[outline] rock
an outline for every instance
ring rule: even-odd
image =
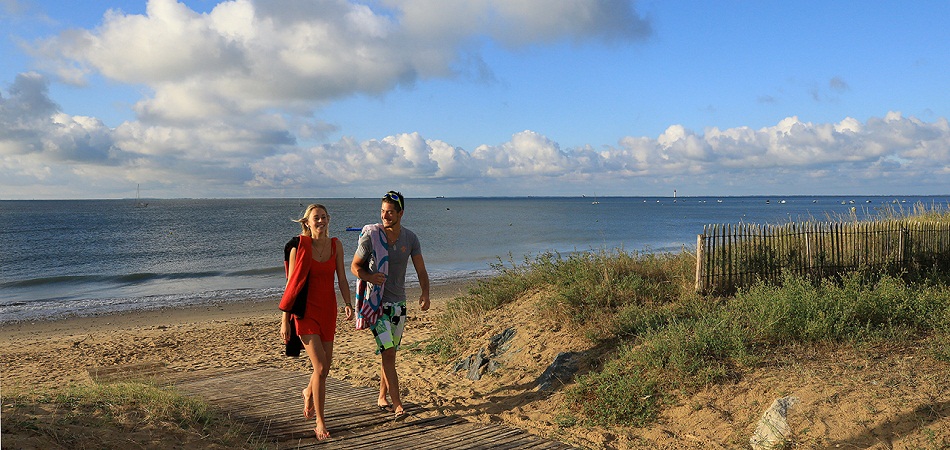
[[[474,355],[470,356],[461,360],[456,364],[454,368],[454,372],[459,372],[465,370],[467,371],[470,367]]]
[[[786,396],[775,400],[765,412],[759,422],[755,431],[750,439],[750,444],[753,450],[767,450],[784,447],[789,440],[791,433],[787,420],[788,412],[799,402],[798,398],[791,396]]]
[[[539,391],[553,391],[572,379],[578,369],[581,353],[575,352],[562,352],[557,355],[552,363],[538,378],[536,382]]]
[[[495,358],[506,351],[507,351],[511,340],[516,333],[516,328],[509,328],[504,331],[491,337],[487,346],[481,349],[475,354],[461,360],[454,366],[454,371],[459,372],[465,370],[467,371],[466,377],[471,380],[479,380],[484,373],[491,373],[502,366]]]
[[[507,349],[507,345],[516,333],[516,329],[512,327],[494,336],[489,339],[488,349],[490,354],[504,353]]]
[[[468,379],[473,380],[479,380],[481,376],[482,372],[482,367],[487,364],[487,360],[484,354],[484,349],[480,349],[478,353],[473,356],[467,376]]]

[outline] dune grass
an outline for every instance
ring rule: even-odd
[[[617,252],[579,253],[568,256],[547,253],[520,264],[498,265],[499,276],[479,282],[468,294],[450,301],[438,335],[429,342],[430,350],[450,359],[457,356],[463,324],[532,292],[543,292],[541,307],[549,317],[568,321],[594,344],[600,362],[566,391],[570,409],[562,414],[571,423],[645,425],[654,420],[673,391],[692,391],[706,385],[734,380],[784,349],[797,345],[873,345],[885,343],[924,343],[934,358],[950,361],[950,287],[945,276],[937,276],[910,283],[889,275],[864,271],[851,272],[837,279],[816,283],[800,277],[786,276],[777,284],[759,283],[730,297],[703,297],[693,292],[694,256],[684,251],[678,255]]]
[[[255,449],[267,447],[250,435],[250,431],[200,399],[183,395],[171,388],[155,386],[146,382],[129,381],[107,384],[71,385],[57,391],[13,390],[5,387],[2,400],[4,439],[34,443],[36,448],[114,448],[118,445],[140,448],[166,448],[183,446],[193,448],[238,448]]]

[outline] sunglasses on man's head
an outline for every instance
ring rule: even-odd
[[[385,194],[383,198],[391,200],[397,202],[400,208],[400,210],[404,209],[402,197],[397,193],[393,192],[389,192]]]

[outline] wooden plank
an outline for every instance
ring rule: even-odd
[[[87,372],[94,382],[99,383],[109,383],[123,381],[153,379],[160,378],[166,374],[166,365],[161,362],[147,362],[143,363],[106,366],[99,366],[87,367]]]
[[[562,443],[532,435],[521,430],[492,424],[488,425],[471,423],[460,417],[442,415],[414,404],[405,404],[410,417],[403,421],[394,422],[392,413],[380,411],[374,404],[379,391],[374,388],[356,387],[332,378],[328,379],[326,410],[327,425],[334,437],[326,441],[316,441],[312,430],[313,422],[303,417],[300,392],[308,381],[308,375],[274,369],[253,369],[226,373],[217,373],[206,377],[199,373],[192,374],[192,379],[179,381],[174,387],[187,394],[197,396],[228,412],[231,417],[252,428],[255,436],[282,446],[291,445],[295,448],[346,449],[407,448],[429,449],[456,448],[503,450],[507,448],[532,448],[565,449],[573,448]]]

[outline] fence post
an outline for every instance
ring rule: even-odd
[[[697,235],[696,270],[696,279],[695,286],[696,292],[701,294],[704,292],[705,288],[703,281],[704,277],[703,269],[704,253],[704,234]]]
[[[802,223],[803,234],[804,234],[806,258],[805,258],[807,266],[805,272],[810,280],[815,280],[814,269],[813,271],[814,265],[813,250],[811,246],[810,235],[809,231],[812,231],[813,227],[807,223]]]
[[[899,241],[898,245],[899,247],[898,254],[899,266],[901,270],[906,272],[909,267],[908,261],[905,260],[905,246],[907,241],[906,239],[908,231],[906,224],[902,224],[899,236]]]

